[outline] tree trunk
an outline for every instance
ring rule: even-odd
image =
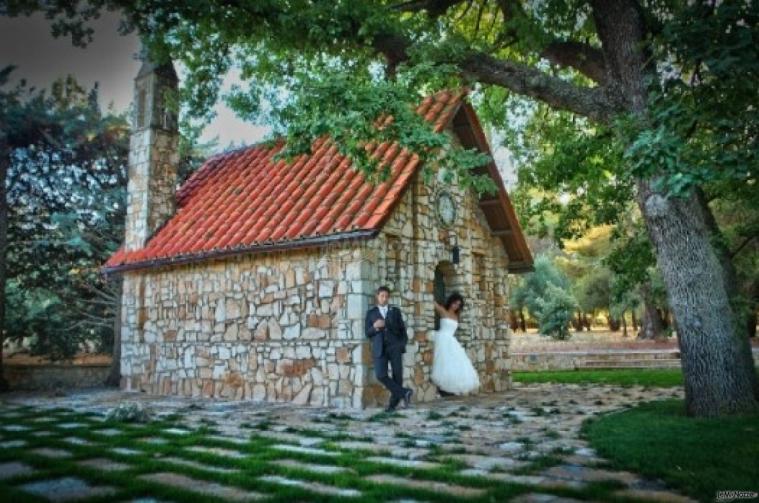
[[[123,277],[120,276],[116,279],[117,283],[116,292],[117,290],[116,300],[117,298],[113,327],[114,330],[112,356],[112,362],[109,374],[104,383],[108,386],[120,387],[121,378],[121,369],[120,365],[121,355],[121,314]]]
[[[652,188],[661,174],[654,173],[636,180],[636,199],[644,220],[666,288],[669,305],[676,317],[684,377],[687,414],[705,417],[759,410],[759,390],[748,338],[730,302],[728,278],[712,243],[703,212],[695,191],[683,198],[670,198]],[[636,0],[592,0],[593,17],[602,46],[609,80],[627,112],[640,120],[642,125],[648,124],[648,96],[645,83],[656,78],[655,61],[647,44],[649,33],[642,8]]]
[[[571,322],[575,330],[575,331],[580,332],[582,331],[582,325],[581,312],[577,311],[576,315],[577,314],[576,318],[573,318]]]
[[[619,319],[612,318],[609,314],[607,321],[608,319],[608,327],[611,332],[615,332],[619,331],[621,323]]]
[[[685,379],[686,409],[690,415],[711,416],[752,411],[759,409],[759,391],[751,351],[744,324],[740,322],[731,305],[723,268],[713,246],[695,195],[691,194],[687,199],[667,198],[653,190],[647,181],[637,181],[637,197],[667,290],[669,304],[677,323],[683,371]]]
[[[637,333],[638,329],[638,321],[635,313],[635,309],[631,309],[631,319],[633,331]]]
[[[625,316],[625,312],[623,311],[622,313],[621,320],[623,332],[623,337],[628,337],[628,330],[626,318]]]
[[[509,311],[510,327],[511,327],[513,331],[519,331],[520,328],[519,323],[518,317],[514,309],[510,309]]]
[[[8,170],[10,162],[10,153],[5,143],[0,140],[0,391],[5,391],[9,389],[8,382],[4,379],[3,358],[3,347],[5,339],[5,332],[6,282],[7,268],[6,264],[7,252],[8,205],[7,204],[6,183]]]
[[[523,308],[520,308],[519,311],[520,324],[521,330],[524,333],[528,332],[527,331],[526,321],[525,319],[524,312]]]
[[[641,287],[641,295],[644,309],[643,314],[643,318],[641,322],[641,329],[638,335],[638,339],[653,340],[661,340],[664,336],[664,322],[658,309],[654,304],[650,290],[650,286],[646,284]]]

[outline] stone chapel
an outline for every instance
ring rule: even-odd
[[[419,402],[436,398],[436,390],[430,379],[436,319],[432,300],[459,290],[468,302],[457,334],[479,372],[483,393],[509,388],[510,376],[507,276],[532,269],[532,257],[495,163],[481,167],[497,184],[499,193],[478,198],[477,194],[440,181],[424,184],[418,158],[391,142],[374,146],[374,153],[392,168],[389,180],[374,186],[359,173],[327,137],[314,142],[312,152],[289,163],[272,159],[282,146],[255,145],[212,156],[177,189],[178,134],[176,117],[163,104],[164,91],[178,86],[172,63],[157,65],[145,60],[135,80],[135,109],[130,147],[125,242],[103,265],[103,273],[124,275],[121,311],[121,388],[158,394],[278,401],[353,409],[385,403],[386,391],[374,378],[369,343],[364,334],[364,318],[379,285],[392,287],[391,303],[402,308],[410,339],[404,359],[404,376]],[[460,144],[490,152],[483,130],[465,92],[444,92],[425,98],[416,110],[439,132],[446,131]]]

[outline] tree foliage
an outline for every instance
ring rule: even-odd
[[[87,92],[71,76],[56,81],[49,92],[28,88],[23,81],[14,88],[0,87],[5,103],[3,122],[10,124],[26,123],[26,128],[15,127],[10,150],[10,162],[7,175],[8,237],[13,244],[5,257],[8,274],[8,316],[6,330],[9,338],[18,341],[29,338],[33,351],[58,357],[71,356],[86,340],[107,351],[113,336],[113,312],[117,300],[113,287],[99,275],[98,266],[121,242],[126,195],[126,163],[128,147],[128,128],[125,116],[102,111],[97,102],[97,87]]]

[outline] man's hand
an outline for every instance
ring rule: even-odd
[[[385,320],[383,319],[378,319],[373,323],[373,327],[378,330],[384,328],[385,326]]]

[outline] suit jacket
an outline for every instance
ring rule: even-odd
[[[366,316],[365,327],[366,336],[370,338],[372,342],[372,353],[374,358],[379,358],[385,355],[385,351],[399,351],[405,354],[408,340],[405,324],[400,310],[397,306],[389,305],[385,321],[385,327],[382,329],[375,329],[373,325],[375,321],[382,318],[382,314],[377,306],[369,309]]]

